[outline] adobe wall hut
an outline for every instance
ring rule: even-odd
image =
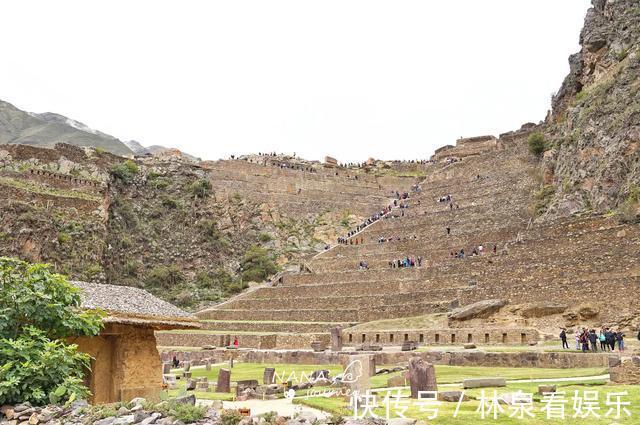
[[[87,377],[87,384],[93,394],[92,403],[108,403],[120,401],[128,401],[135,397],[157,399],[162,387],[162,368],[159,354],[156,347],[155,330],[184,329],[200,328],[200,324],[189,314],[141,289],[131,287],[81,282],[72,282],[81,289],[82,307],[89,309],[99,308],[106,311],[108,315],[104,320],[104,329],[97,337],[73,337],[70,342],[77,344],[80,351],[85,352],[92,356],[91,372]]]

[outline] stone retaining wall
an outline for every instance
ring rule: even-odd
[[[516,368],[520,367],[555,368],[595,368],[602,367],[604,371],[609,365],[609,358],[614,356],[599,353],[527,352],[515,352],[511,353],[495,352],[473,351],[447,352],[443,351],[421,352],[372,352],[378,365],[406,364],[411,357],[418,356],[433,364],[455,366],[509,367]],[[331,364],[341,364],[341,357],[356,354],[363,354],[363,352],[340,352],[286,351],[259,350],[247,351],[240,350],[236,354],[236,359],[251,363],[316,365]],[[208,358],[213,362],[218,363],[228,360],[229,356],[229,350],[204,350],[196,352],[165,351],[161,352],[162,361],[169,361],[175,355],[180,360],[188,359],[197,364]]]

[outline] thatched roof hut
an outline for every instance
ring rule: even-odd
[[[74,281],[71,283],[81,289],[82,307],[88,309],[103,309],[106,313],[104,330],[97,337],[81,337],[70,339],[73,343],[78,344],[80,350],[92,355],[91,370],[86,379],[86,383],[92,392],[94,403],[107,403],[119,401],[128,401],[135,397],[157,399],[162,388],[162,367],[156,345],[154,330],[185,329],[199,328],[200,324],[193,316],[141,289],[123,286]]]

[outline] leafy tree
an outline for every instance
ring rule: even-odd
[[[103,313],[99,311],[89,311],[81,309],[79,289],[73,286],[61,275],[53,273],[48,265],[27,263],[16,259],[0,258],[0,404],[10,404],[28,401],[35,404],[68,401],[88,396],[88,389],[81,383],[85,371],[89,366],[89,356],[78,352],[76,345],[66,343],[63,339],[67,337],[96,335],[101,330]]]
[[[539,158],[544,152],[546,148],[546,144],[544,136],[540,133],[534,133],[529,136],[528,141],[529,152]]]
[[[242,276],[244,281],[250,281],[261,282],[271,275],[275,274],[278,270],[277,266],[274,261],[273,256],[269,250],[253,245],[245,253],[244,257],[241,262]]]

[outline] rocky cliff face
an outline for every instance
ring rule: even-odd
[[[546,132],[548,145],[543,159],[543,191],[547,205],[545,216],[549,218],[587,211],[599,212],[618,211],[632,219],[638,207],[638,192],[640,185],[640,5],[636,0],[593,0],[593,7],[588,11],[580,37],[581,51],[570,57],[570,72],[553,100],[552,111],[547,120]]]

